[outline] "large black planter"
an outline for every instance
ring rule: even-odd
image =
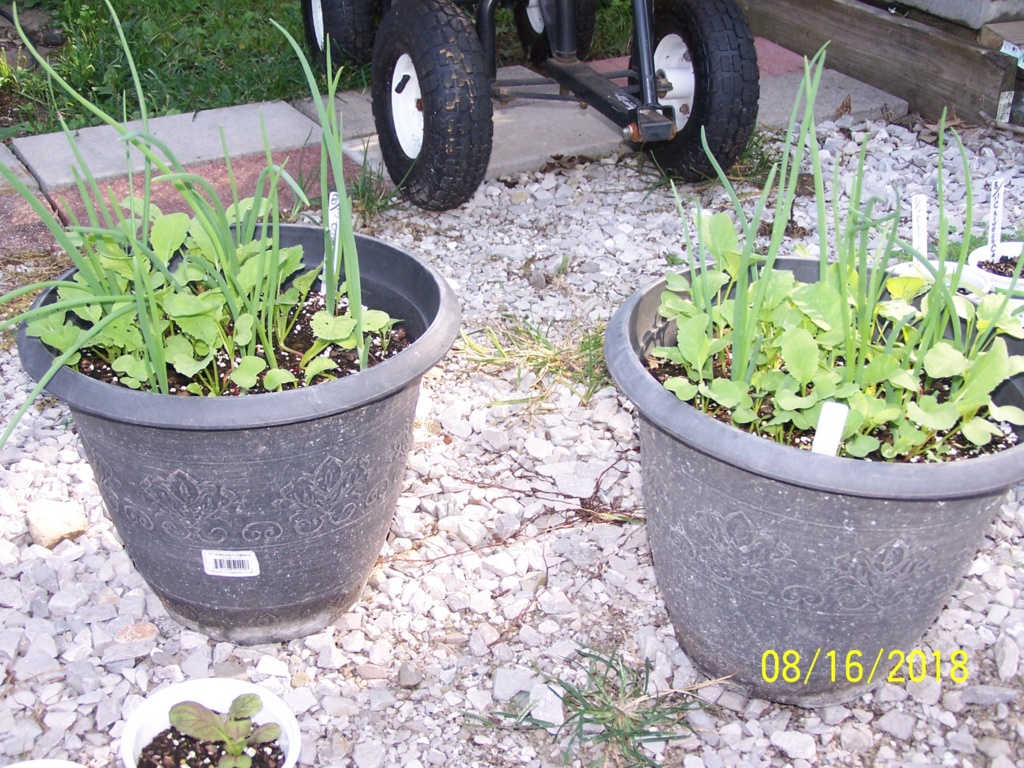
[[[460,311],[453,291],[435,271],[403,250],[357,235],[365,304],[402,319],[414,343],[398,355],[357,375],[288,392],[213,398],[165,396],[122,389],[63,368],[46,389],[68,404],[109,514],[138,570],[176,619],[215,638],[244,643],[280,641],[322,630],[356,601],[381,549],[395,509],[410,445],[420,379],[448,351],[458,332]],[[283,244],[302,243],[307,267],[322,261],[323,235],[319,229],[293,226],[282,228]],[[24,367],[35,379],[45,373],[54,358],[48,349],[22,331],[17,342]]]
[[[729,682],[753,696],[807,707],[847,702],[883,682],[902,654],[910,654],[963,576],[1009,488],[1024,479],[1024,446],[964,462],[918,465],[879,463],[818,455],[759,438],[720,422],[679,401],[646,371],[640,360],[651,346],[674,343],[674,330],[657,313],[663,281],[634,294],[615,314],[606,330],[605,353],[613,380],[639,410],[643,489],[656,576],[681,648],[708,677],[732,676]],[[781,259],[776,268],[794,270],[798,279],[815,279],[817,261]],[[1024,401],[1016,381],[1005,384],[996,399],[1019,405]],[[941,680],[950,680],[949,654],[943,651]],[[795,667],[783,668],[787,650],[800,654]],[[936,678],[935,656],[927,655],[927,677]],[[920,676],[922,657],[916,653],[914,675]],[[908,677],[907,663],[893,673]]]

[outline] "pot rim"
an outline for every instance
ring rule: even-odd
[[[1015,286],[1011,278],[987,270],[980,266],[981,262],[987,261],[991,258],[992,250],[990,244],[974,249],[968,256],[967,264],[980,271],[986,275],[990,284],[994,289],[1004,293],[1010,292],[1012,296],[1018,297],[1024,294],[1024,277],[1020,278]],[[996,248],[996,258],[1014,258],[1020,256],[1024,247],[1024,243],[1020,242],[1002,241]]]
[[[393,290],[425,314],[427,322],[423,333],[399,354],[356,374],[293,390],[241,396],[206,397],[165,395],[118,387],[63,367],[46,385],[46,391],[76,411],[137,426],[201,431],[242,429],[288,425],[351,410],[379,401],[417,381],[447,353],[458,334],[461,318],[459,303],[451,286],[434,268],[404,249],[367,236],[357,234],[364,283],[381,285]],[[23,367],[36,381],[45,374],[55,357],[38,338],[26,336],[24,322],[18,330],[18,348]],[[320,236],[321,229],[302,225],[281,225],[281,231],[309,239]],[[405,278],[406,285],[395,286],[391,279],[395,274]],[[47,289],[36,301],[35,307],[51,292]]]
[[[901,499],[944,499],[980,496],[1004,492],[1024,478],[1024,443],[997,453],[960,461],[913,464],[894,462],[874,462],[851,458],[816,454],[762,438],[721,422],[682,402],[655,379],[642,364],[640,335],[637,331],[641,302],[652,295],[660,296],[667,283],[661,279],[636,292],[619,307],[607,325],[604,350],[607,365],[614,382],[652,426],[705,454],[762,476],[807,488],[859,497]],[[787,268],[791,262],[807,263],[806,259],[787,258],[776,261],[778,267]]]

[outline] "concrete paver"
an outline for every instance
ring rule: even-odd
[[[224,148],[221,138],[222,130],[231,157],[264,153],[263,125],[272,149],[290,149],[320,145],[320,127],[285,101],[274,101],[154,118],[149,121],[150,132],[169,147],[183,165],[224,160]],[[74,185],[73,167],[75,158],[65,135],[60,132],[16,139],[12,144],[13,152],[38,180],[43,190],[49,192]],[[73,131],[79,148],[96,180],[106,180],[126,175],[128,166],[123,143],[114,129],[108,126],[98,126]],[[139,173],[143,167],[142,154],[132,150],[132,170]],[[141,129],[141,121],[133,121],[128,124],[130,130]]]
[[[571,102],[524,102],[511,106],[495,107],[493,114],[493,148],[485,178],[495,178],[500,176],[539,169],[552,155],[603,157],[617,150],[622,144],[619,128],[592,109],[583,109]],[[347,155],[359,163],[366,161],[367,167],[385,172],[376,133],[345,141],[344,146]]]
[[[376,129],[372,113],[371,100],[369,91],[348,91],[335,96],[335,108],[337,113],[341,118],[341,124],[344,136],[348,139],[362,138],[376,134]],[[309,119],[319,125],[319,118],[311,97],[293,102],[292,106]]]
[[[818,123],[848,114],[856,121],[872,119],[894,119],[907,115],[907,102],[835,71],[827,70],[822,75],[815,103],[815,118]],[[795,98],[803,78],[802,74],[788,74],[762,79],[759,107],[758,126],[763,129],[782,129],[788,126]]]
[[[495,105],[493,151],[485,178],[539,169],[553,155],[602,157],[630,147],[624,143],[619,128],[592,108],[582,109],[575,102],[514,100],[506,106]],[[826,70],[822,77],[815,106],[815,116],[818,121],[831,120],[841,114],[849,114],[856,120],[902,117],[907,111],[907,102],[837,72]],[[783,129],[788,125],[794,101],[803,77],[803,58],[767,41],[758,40],[758,54],[763,62],[758,121],[758,128],[773,130]],[[347,154],[356,161],[386,174],[371,117],[370,131],[346,140],[344,146]],[[499,69],[499,81],[536,75],[521,66]],[[622,58],[596,63],[595,68],[601,71],[619,71],[628,68],[628,59]],[[544,86],[530,89],[557,93],[557,86]]]
[[[0,143],[0,163],[13,170],[16,176],[31,190],[35,192],[39,190],[39,186],[34,176],[19,162],[17,158],[5,144]],[[8,181],[6,177],[0,177],[0,195],[14,191],[13,185]]]
[[[223,162],[222,130],[233,159],[264,154],[263,122],[271,149],[285,153],[319,146],[320,132],[311,98],[290,104],[280,101],[245,105],[151,119],[149,128],[156,137],[167,143],[185,166]],[[593,109],[582,109],[574,102],[518,100],[494,108],[494,145],[487,178],[539,169],[554,155],[600,157],[624,148],[619,129]],[[803,70],[803,58],[761,39],[757,43],[762,76],[758,126],[774,130],[787,125]],[[857,119],[903,116],[907,103],[835,72],[825,71],[815,112],[821,121],[847,112]],[[57,133],[16,139],[11,145],[26,177],[37,179],[42,191],[51,197],[74,184],[72,169],[75,159],[64,134]],[[369,91],[349,91],[336,96],[336,108],[342,113],[346,154],[359,166],[367,159],[371,167],[381,168]],[[113,129],[107,126],[76,130],[76,140],[95,177],[100,181],[125,177],[127,166],[124,146]],[[500,69],[499,80],[537,76],[520,66]],[[627,68],[626,58],[596,63],[595,67],[607,71]],[[142,170],[141,157],[133,151],[132,164],[136,171]],[[0,162],[13,163],[9,153],[0,153]]]

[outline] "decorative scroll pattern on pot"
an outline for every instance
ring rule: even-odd
[[[672,521],[672,536],[683,545],[680,565],[726,587],[762,597],[766,603],[789,609],[841,616],[894,610],[911,614],[932,610],[930,605],[921,606],[920,585],[926,583],[929,589],[942,590],[949,580],[949,573],[935,569],[936,554],[931,546],[910,546],[900,538],[890,538],[874,546],[843,553],[838,545],[832,550],[838,552],[834,557],[821,559],[821,569],[808,569],[806,557],[764,526],[758,527],[741,511],[718,511],[704,509],[697,518]],[[688,528],[701,528],[692,539]],[[730,563],[729,570],[722,572],[721,563]]]
[[[363,516],[373,503],[370,497],[373,491],[366,488],[370,474],[370,460],[364,457],[355,462],[345,462],[338,458],[328,457],[310,472],[303,474],[286,484],[281,491],[281,497],[273,503],[280,516],[288,519],[290,527],[300,536],[312,535],[346,526]],[[365,503],[359,502],[365,496]]]
[[[332,457],[284,486],[270,513],[253,520],[254,512],[236,492],[210,480],[199,480],[185,470],[178,469],[164,476],[156,475],[145,478],[136,493],[125,492],[108,468],[97,466],[96,479],[108,508],[115,518],[120,517],[144,530],[157,533],[176,543],[186,542],[206,547],[235,542],[265,543],[298,540],[334,531],[357,523],[382,502],[391,486],[391,478],[383,478],[371,486],[371,462],[367,459],[348,464]]]
[[[231,518],[238,514],[238,501],[234,492],[208,480],[199,480],[179,468],[165,477],[149,477],[143,480],[141,489],[154,522],[162,532],[173,538],[191,542],[198,541],[205,545],[221,544],[227,540],[232,526]]]

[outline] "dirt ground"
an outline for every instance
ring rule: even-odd
[[[45,4],[34,8],[19,8],[18,19],[28,35],[31,42],[45,55],[61,45],[64,40],[64,35],[53,23],[53,8]],[[24,49],[15,26],[7,16],[13,16],[13,4],[0,5],[0,49],[3,49],[8,66],[12,68],[35,66],[28,51]]]
[[[56,28],[53,19],[53,8],[48,4],[43,4],[38,7],[19,9],[18,19],[32,43],[42,55],[47,56],[65,42],[63,32]],[[13,23],[13,5],[0,5],[0,46],[6,67],[12,70],[32,69],[37,66],[29,51],[25,48]],[[0,67],[0,128],[12,126],[24,120],[23,100],[15,89],[6,84],[3,75],[5,70]]]

